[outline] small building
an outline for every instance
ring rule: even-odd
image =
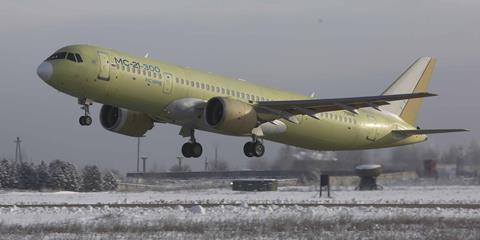
[[[278,181],[275,179],[239,179],[237,180],[233,180],[232,183],[232,190],[235,191],[276,191],[278,188]]]

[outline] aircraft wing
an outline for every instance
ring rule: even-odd
[[[394,101],[408,99],[429,97],[437,95],[426,92],[419,92],[417,93],[386,95],[361,97],[345,98],[319,99],[296,100],[276,101],[262,101],[257,103],[256,107],[267,112],[278,116],[291,122],[298,123],[298,120],[293,116],[299,114],[311,116],[312,118],[319,119],[315,114],[317,113],[341,110],[346,110],[356,114],[356,109],[370,107],[380,110],[378,107],[384,105],[388,105],[390,101]]]
[[[412,130],[393,130],[392,133],[407,136],[415,135],[428,134],[448,133],[453,132],[459,132],[470,131],[466,129],[414,129]]]

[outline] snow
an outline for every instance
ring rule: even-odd
[[[59,192],[16,192],[0,191],[0,205],[25,204],[93,204],[116,203],[169,203],[174,204],[191,203],[195,204],[210,203],[244,203],[248,204],[255,203],[267,204],[276,203],[413,203],[435,203],[444,204],[448,203],[463,204],[480,204],[480,186],[393,186],[387,187],[382,191],[354,191],[350,189],[336,190],[331,192],[332,198],[319,198],[318,193],[314,187],[280,187],[279,191],[269,192],[241,192],[224,189],[184,190],[160,192],[149,191],[143,192],[108,192],[82,193],[65,191]]]
[[[303,207],[299,206],[283,207],[274,205],[253,207],[233,206],[223,206],[213,207],[206,209],[199,204],[187,209],[181,208],[124,208],[92,207],[88,208],[76,207],[38,208],[20,208],[16,207],[0,208],[0,222],[5,223],[23,225],[49,223],[59,223],[73,221],[86,223],[97,219],[113,218],[117,221],[145,221],[165,219],[174,216],[179,219],[186,219],[202,221],[209,221],[213,220],[221,222],[229,220],[250,219],[282,218],[319,217],[325,220],[332,221],[336,221],[343,216],[348,215],[357,220],[367,220],[387,218],[390,216],[397,216],[408,217],[412,219],[421,219],[427,216],[441,218],[455,218],[457,217],[477,219],[480,217],[480,209],[435,209],[413,208],[385,208],[363,207]]]
[[[91,239],[135,239],[137,233],[145,231],[146,235],[138,238],[153,239],[160,237],[168,239],[188,238],[195,239],[217,239],[229,236],[234,239],[310,238],[307,236],[319,236],[323,239],[331,239],[338,235],[338,239],[353,238],[366,240],[373,229],[379,235],[378,239],[421,239],[422,234],[429,236],[447,236],[442,239],[457,237],[464,239],[474,239],[480,232],[472,227],[480,222],[480,209],[458,208],[416,208],[334,207],[304,207],[300,205],[282,206],[278,203],[411,203],[480,203],[480,186],[404,186],[402,187],[388,187],[383,191],[355,191],[347,189],[332,192],[333,198],[320,198],[313,187],[282,187],[278,192],[234,192],[228,189],[189,190],[162,192],[106,192],[88,193],[66,192],[0,192],[0,204],[13,206],[0,207],[0,231],[7,231],[10,226],[20,226],[29,229],[42,229],[46,226],[64,226],[64,234],[71,234],[71,239],[80,239],[76,235]],[[180,204],[169,207],[148,208],[144,207],[121,208],[93,205],[86,207],[17,207],[23,204],[45,204],[47,203],[87,204],[124,203],[165,203]],[[9,239],[32,239],[28,233],[34,230],[14,233]],[[41,230],[43,239],[59,239],[62,232],[45,232]],[[206,203],[219,203],[228,204],[211,207],[201,206]],[[189,207],[181,206],[182,203],[195,204]],[[123,227],[128,232],[115,232]],[[227,205],[235,202],[238,206]],[[78,232],[68,232],[76,228]],[[74,228],[79,225],[83,227]]]
[[[196,205],[194,206],[190,208],[189,207],[190,212],[194,213],[195,214],[205,214],[206,212],[205,208],[204,208],[200,205]]]

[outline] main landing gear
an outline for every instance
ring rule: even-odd
[[[190,141],[182,145],[182,153],[185,158],[191,158],[189,157],[197,158],[201,156],[203,151],[202,145],[197,142],[194,136],[194,129],[191,129],[190,136]]]
[[[244,150],[244,154],[248,157],[261,157],[263,156],[265,152],[265,148],[262,142],[258,140],[257,136],[255,135],[252,136],[252,141],[250,142],[245,143],[243,150]]]
[[[90,126],[92,123],[92,118],[90,117],[89,106],[93,104],[87,99],[78,99],[78,103],[83,106],[81,108],[83,111],[84,109],[84,115],[79,118],[79,122],[81,126]]]

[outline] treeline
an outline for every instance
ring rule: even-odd
[[[469,166],[480,166],[480,142],[473,140],[467,145],[452,145],[446,148],[441,148],[433,146],[427,142],[418,144],[402,146],[389,149],[345,151],[313,151],[285,145],[279,150],[277,158],[271,161],[261,158],[250,159],[247,164],[247,169],[258,170],[290,170],[302,167],[300,164],[307,161],[318,161],[323,168],[332,169],[352,169],[356,166],[369,163],[382,164],[387,169],[419,170],[423,168],[424,160],[434,160],[439,163],[454,164],[461,168],[468,171]]]
[[[58,160],[51,161],[49,164],[43,161],[37,165],[31,162],[23,162],[17,163],[3,159],[0,163],[0,189],[44,190],[65,191],[80,191],[84,192],[99,191],[112,191],[117,189],[119,184],[119,177],[111,171],[107,171],[102,174],[98,167],[94,165],[87,165],[79,173],[74,165],[66,161]]]

